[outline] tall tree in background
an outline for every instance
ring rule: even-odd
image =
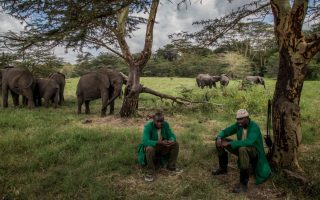
[[[302,135],[301,131],[300,106],[299,106],[302,88],[307,71],[307,66],[312,57],[320,50],[320,35],[316,34],[304,35],[302,28],[304,22],[311,22],[315,23],[319,21],[320,2],[316,0],[311,1],[305,0],[257,0],[242,6],[221,18],[195,22],[194,24],[204,26],[201,31],[194,33],[181,33],[175,37],[190,38],[203,45],[211,45],[218,41],[228,32],[234,29],[238,23],[250,16],[254,15],[256,19],[262,20],[271,13],[273,15],[274,23],[274,31],[279,50],[279,70],[273,100],[273,112],[272,116],[274,140],[274,145],[272,151],[272,160],[275,166],[296,170],[300,170],[298,159],[298,148],[301,142]]]
[[[272,25],[268,23],[259,21],[254,21],[245,23],[242,22],[236,25],[233,29],[226,33],[219,43],[219,47],[238,52],[249,59],[252,63],[252,70],[253,74],[246,74],[249,75],[258,75],[263,76],[266,71],[267,59],[274,52],[278,51]]]

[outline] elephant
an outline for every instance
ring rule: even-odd
[[[57,72],[56,72],[49,74],[48,78],[55,80],[57,84],[58,82],[59,88],[59,105],[61,105],[64,100],[64,96],[65,80],[65,75],[63,73]]]
[[[78,114],[81,114],[81,108],[83,103],[85,103],[85,113],[88,114],[90,113],[89,103],[93,100],[101,98],[102,100],[101,116],[103,117],[107,115],[106,114],[107,107],[110,103],[110,114],[114,114],[114,100],[121,94],[122,90],[122,85],[126,83],[127,78],[123,73],[119,72],[106,68],[101,68],[96,71],[90,72],[82,76],[79,80],[77,87],[77,92],[76,92],[78,104]]]
[[[34,96],[36,104],[36,106],[41,106],[41,100],[43,97],[45,107],[49,107],[48,106],[51,99],[54,104],[55,109],[56,108],[60,101],[60,87],[58,83],[53,79],[45,78],[40,78],[36,79],[36,82],[34,90]]]
[[[229,80],[230,80],[228,76],[226,74],[222,74],[220,77],[220,85],[221,87],[225,87],[229,84]]]
[[[265,83],[264,79],[260,76],[246,76],[244,80],[242,81],[242,85],[244,85],[244,81],[247,82],[249,82],[251,84],[259,84],[263,85],[266,90]]]
[[[200,74],[196,77],[196,81],[199,88],[200,86],[202,90],[205,86],[209,86],[209,88],[212,88],[212,86],[216,87],[216,82],[220,81],[220,76],[212,76],[208,74]]]
[[[0,83],[2,90],[2,107],[4,108],[8,107],[8,93],[10,90],[12,97],[14,106],[18,106],[19,104],[19,95],[21,95],[27,99],[28,105],[29,108],[33,108],[35,106],[34,104],[34,100],[33,91],[35,84],[35,80],[32,74],[28,69],[18,68],[9,67],[7,68],[1,69],[0,78]]]

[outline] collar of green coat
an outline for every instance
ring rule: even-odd
[[[157,129],[157,127],[155,125],[154,121],[151,121],[152,125],[153,128]],[[164,126],[165,122],[166,121],[163,121],[161,129],[162,130]]]

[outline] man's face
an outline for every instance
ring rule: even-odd
[[[164,119],[163,117],[155,117],[153,120],[156,128],[159,129],[161,129]]]
[[[248,123],[248,117],[245,117],[241,118],[237,118],[237,122],[239,126],[244,127],[246,127]]]

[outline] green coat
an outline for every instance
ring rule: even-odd
[[[243,128],[241,127],[236,123],[232,125],[221,131],[218,135],[218,137],[224,138],[234,134],[238,135],[237,136],[237,140],[231,142],[231,145],[232,149],[236,149],[240,147],[248,147],[252,146],[256,148],[258,152],[258,157],[257,166],[255,170],[256,180],[256,184],[260,184],[264,182],[269,177],[271,173],[271,169],[268,162],[266,158],[263,144],[263,140],[259,126],[253,121],[251,120],[248,125],[247,134],[247,138],[244,140],[242,140],[242,136]]]
[[[148,146],[155,147],[158,141],[158,136],[157,129],[155,126],[153,121],[150,121],[145,124],[143,134],[142,142],[138,147],[138,160],[141,165],[145,165],[147,164],[146,162],[144,148]],[[164,121],[161,129],[162,140],[170,140],[175,142],[176,140],[176,138],[170,127],[168,122]]]

